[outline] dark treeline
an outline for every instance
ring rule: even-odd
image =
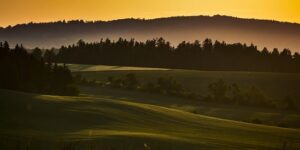
[[[29,54],[26,50],[22,45],[16,45],[14,49],[10,49],[8,42],[0,42],[0,66],[1,70],[0,77],[0,88],[23,91],[28,92],[48,94],[67,95],[78,95],[78,91],[76,86],[74,84],[73,78],[68,68],[64,66],[59,66],[50,62],[45,63],[42,55],[42,51],[36,48],[33,53]]]
[[[129,66],[156,67],[174,68],[183,69],[210,70],[237,71],[252,71],[275,72],[300,72],[300,57],[299,53],[292,54],[288,48],[281,51],[277,49],[269,50],[266,48],[260,50],[253,44],[249,45],[238,43],[232,44],[228,44],[224,42],[214,41],[207,39],[202,42],[197,41],[193,42],[182,42],[176,47],[171,46],[170,42],[165,41],[163,38],[148,40],[145,42],[140,42],[133,40],[128,40],[120,38],[118,41],[112,41],[108,39],[95,43],[87,43],[81,40],[76,45],[64,46],[60,48],[58,54],[52,58],[59,62],[67,63],[90,64],[112,65]],[[47,53],[54,55],[54,52],[48,50]]]

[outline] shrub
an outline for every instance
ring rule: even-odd
[[[165,78],[161,77],[157,79],[157,88],[160,93],[170,95],[174,95],[178,96],[183,95],[181,94],[185,91],[184,90],[180,84],[179,83],[178,84],[176,80],[171,77]]]
[[[123,84],[125,88],[134,89],[138,88],[140,84],[140,83],[137,78],[135,74],[129,73],[131,74],[128,74],[126,75],[124,81],[123,79]]]
[[[209,92],[210,92],[213,99],[217,101],[220,101],[225,99],[227,90],[228,90],[228,87],[226,83],[221,79],[219,81],[212,83],[208,86]]]
[[[140,83],[137,78],[135,74],[129,73],[131,74],[127,74],[125,77],[119,78],[115,78],[111,76],[110,75],[107,79],[106,85],[111,87],[118,88],[119,88],[136,89],[140,87]]]
[[[244,97],[243,93],[242,92],[237,84],[232,84],[230,89],[232,98],[231,98],[234,103],[237,104],[241,103],[243,101]]]
[[[208,86],[208,89],[210,93],[211,94],[204,99],[204,100],[209,101],[223,102],[230,103],[234,103],[240,105],[264,106],[270,107],[274,107],[274,104],[266,98],[266,96],[257,88],[253,86],[250,88],[243,90],[241,90],[239,86],[237,84],[233,84],[229,86],[222,80],[219,80],[219,81],[212,83]],[[293,103],[289,100],[286,102],[290,103],[286,106],[288,107],[288,105],[290,109],[292,109]]]
[[[255,106],[259,105],[260,106],[270,106],[271,104],[272,103],[268,103],[266,98],[265,96],[260,90],[253,86],[254,87],[252,87],[245,92],[243,97],[245,98],[243,99],[242,103],[247,104],[253,105]]]

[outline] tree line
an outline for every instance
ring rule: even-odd
[[[237,83],[230,84],[221,79],[217,81],[210,83],[207,87],[209,95],[203,95],[190,90],[177,81],[174,77],[159,77],[154,81],[149,81],[145,83],[141,82],[137,76],[133,73],[129,73],[124,76],[114,77],[116,76],[109,76],[106,81],[88,80],[80,74],[76,74],[74,78],[77,84],[87,86],[92,86],[106,88],[116,88],[129,90],[133,90],[152,93],[165,95],[187,99],[194,100],[199,100],[204,102],[215,103],[228,104],[233,105],[252,106],[259,107],[274,108],[284,110],[288,110],[293,111],[298,110],[296,102],[292,98],[288,96],[282,99],[275,100],[269,98],[258,88],[254,86],[241,88]]]
[[[169,42],[161,38],[140,42],[133,39],[129,40],[120,38],[116,42],[109,39],[102,39],[98,42],[91,43],[87,43],[80,39],[75,45],[63,46],[58,50],[57,56],[54,52],[54,50],[47,50],[47,53],[52,53],[52,58],[59,62],[67,63],[86,64],[116,65],[125,66],[158,67],[184,69],[207,70],[234,71],[251,71],[274,72],[300,72],[300,56],[297,52],[293,54],[289,49],[284,49],[280,51],[276,48],[271,51],[266,48],[259,50],[254,44],[248,45],[240,43],[228,44],[224,42],[214,41],[210,39],[206,39],[202,42],[199,41],[191,42],[182,41],[177,47],[172,46]]]
[[[21,45],[17,45],[11,49],[8,42],[0,42],[0,66],[1,70],[0,77],[0,88],[28,92],[47,94],[64,95],[78,95],[78,90],[74,83],[74,80],[69,69],[64,65],[60,66],[50,61],[46,62],[42,56],[42,51],[36,48],[32,53],[28,53],[28,51]]]

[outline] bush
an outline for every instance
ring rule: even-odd
[[[219,102],[234,103],[239,105],[243,105],[260,106],[274,107],[274,104],[266,98],[264,94],[257,88],[253,86],[250,88],[246,89],[242,91],[238,85],[236,84],[229,85],[224,82],[223,80],[219,80],[219,81],[212,83],[208,86],[208,88],[210,95],[205,98],[206,101],[214,101]],[[294,103],[289,100],[288,101],[288,106],[291,110]]]
[[[242,102],[243,104],[247,104],[255,106],[269,106],[273,105],[269,102],[267,100],[265,96],[260,90],[255,87],[252,87],[246,91],[243,96],[244,98]]]
[[[119,88],[136,89],[140,87],[140,83],[135,74],[129,73],[131,74],[127,74],[125,77],[119,78],[115,78],[111,76],[110,75],[107,79],[106,85],[110,87]]]
[[[155,84],[151,82],[149,82],[144,86],[142,88],[144,91],[153,93],[158,92],[157,88]]]
[[[231,97],[232,102],[236,103],[234,104],[240,104],[243,100],[244,102],[244,96],[242,92],[237,84],[232,84],[230,87],[231,94],[232,98]]]
[[[170,95],[181,96],[183,92],[184,94],[184,89],[182,87],[178,82],[177,84],[177,81],[171,77],[167,78],[166,78],[161,77],[157,79],[157,88],[160,93]]]
[[[125,77],[117,78],[116,78],[109,76],[105,85],[110,87],[119,88],[133,89],[145,91],[146,92],[157,93],[174,96],[194,99],[198,96],[194,93],[189,91],[183,88],[181,84],[179,84],[176,80],[171,77],[165,78],[163,77],[157,78],[156,83],[150,82],[144,85],[141,85],[135,74],[129,73],[131,74],[127,74]]]
[[[128,74],[126,75],[124,81],[123,79],[123,84],[125,88],[134,89],[138,88],[140,84],[135,74],[129,73],[131,74]]]
[[[209,91],[211,94],[212,98],[216,101],[221,101],[225,99],[227,90],[228,90],[228,87],[226,83],[222,80],[222,79],[218,81],[210,84],[208,87]]]
[[[107,79],[107,81],[105,85],[110,86],[108,87],[119,88],[123,87],[123,80],[121,79],[117,79],[111,76],[110,75]]]

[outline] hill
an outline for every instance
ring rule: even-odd
[[[99,95],[107,97],[111,97],[115,96],[123,98],[125,100],[174,108],[193,113],[217,117],[246,122],[253,122],[257,120],[264,124],[275,126],[283,126],[291,128],[300,128],[300,116],[299,111],[286,110],[281,108],[285,104],[286,96],[290,96],[294,100],[296,107],[300,108],[300,104],[298,100],[300,98],[298,84],[300,84],[299,74],[283,73],[246,72],[218,71],[205,71],[185,70],[171,69],[155,68],[133,67],[110,66],[92,65],[70,64],[68,66],[75,76],[79,74],[88,80],[99,82],[107,82],[109,77],[119,78],[125,76],[130,73],[135,75],[142,85],[150,82],[155,83],[158,77],[173,77],[181,86],[203,97],[198,100],[188,98],[184,99],[176,97],[172,97],[159,95],[155,95],[143,92],[128,90],[114,89],[94,87],[81,87],[81,92],[90,95]],[[208,86],[212,83],[221,79],[230,84],[237,84],[240,88],[240,90],[246,90],[253,86],[260,90],[267,99],[269,104],[276,104],[278,108],[269,108],[258,105],[254,106],[249,106],[249,104],[237,105],[239,104],[210,103],[202,100],[204,97],[210,94]]]
[[[153,149],[218,149],[222,148],[231,149],[239,149],[243,148],[254,149],[279,149],[286,145],[288,149],[295,149],[299,148],[300,140],[300,131],[295,129],[289,129],[244,123],[199,115],[161,106],[120,100],[122,99],[88,95],[83,95],[79,97],[48,96],[46,95],[33,95],[12,91],[0,90],[0,114],[1,118],[0,131],[1,138],[0,143],[1,147],[5,149],[22,149],[22,146],[32,149],[57,149],[60,145],[65,149],[72,149],[76,148],[85,149],[101,148],[112,149],[146,149],[150,147]]]
[[[217,15],[212,17],[208,16],[173,17],[167,18],[149,19],[151,20],[139,19],[125,19],[109,21],[97,21],[93,22],[75,21],[66,22],[64,21],[45,23],[36,23],[22,24],[11,27],[0,28],[0,41],[6,40],[13,44],[18,43],[22,43],[28,47],[31,48],[38,46],[44,48],[56,47],[62,45],[68,45],[74,43],[80,39],[90,42],[93,41],[98,41],[102,38],[116,39],[120,37],[127,38],[134,38],[141,41],[159,37],[163,37],[175,45],[184,40],[188,41],[201,40],[205,38],[211,38],[215,40],[225,41],[229,43],[239,42],[248,44],[253,43],[259,46],[259,48],[266,47],[270,49],[275,47],[280,49],[289,48],[294,51],[300,51],[298,40],[300,37],[300,25],[291,23],[266,20],[247,19],[243,19],[225,16],[221,16]]]
[[[261,72],[254,72],[232,71],[201,71],[193,70],[171,69],[154,68],[136,67],[109,66],[97,65],[68,64],[69,69],[76,74],[80,74],[90,80],[106,81],[109,76],[119,77],[125,75],[129,73],[133,73],[139,78],[141,82],[146,83],[150,81],[155,81],[159,77],[172,77],[174,78],[185,87],[193,91],[204,95],[208,94],[207,88],[209,84],[218,80],[222,79],[226,82],[233,84],[234,83],[238,84],[242,88],[248,88],[254,86],[258,88],[269,97],[273,99],[278,100],[282,99],[287,96],[291,96],[293,99],[298,100],[300,97],[299,91],[300,77],[299,73],[283,73]],[[297,100],[298,105],[300,103]]]

